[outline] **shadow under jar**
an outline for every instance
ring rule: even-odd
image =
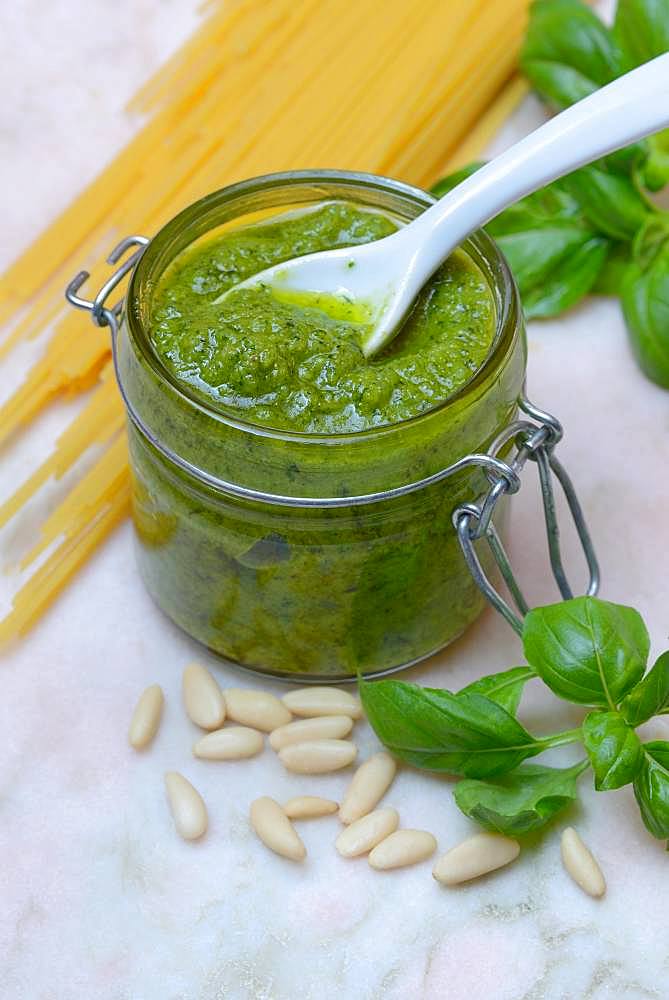
[[[525,373],[526,347],[517,290],[496,245],[483,233],[474,234],[463,246],[490,285],[495,311],[495,330],[490,354],[470,380],[445,401],[413,418],[358,432],[326,435],[277,430],[251,423],[205,401],[169,371],[154,348],[150,335],[152,297],[161,275],[184,249],[207,234],[327,200],[346,200],[409,222],[434,201],[427,193],[401,183],[371,175],[326,171],[270,175],[230,186],[199,201],[175,217],[152,240],[132,273],[116,348],[117,374],[127,407],[138,562],[146,586],[159,607],[185,631],[216,652],[253,671],[302,681],[339,680],[394,671],[430,655],[460,635],[479,615],[485,603],[464,562],[452,520],[453,509],[483,493],[489,483],[483,471],[471,466],[443,481],[388,498],[382,495],[435,474],[472,452],[484,452],[498,433],[514,419]]]

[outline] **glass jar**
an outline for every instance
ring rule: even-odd
[[[145,584],[159,607],[180,627],[214,651],[253,671],[302,681],[341,680],[398,670],[435,652],[463,632],[480,614],[484,601],[466,567],[452,521],[453,509],[485,491],[487,480],[483,470],[469,466],[443,480],[410,488],[473,452],[480,453],[514,419],[525,373],[526,347],[517,290],[497,246],[481,231],[463,245],[488,280],[496,306],[497,328],[487,361],[467,384],[445,402],[412,419],[371,430],[329,436],[272,430],[220,412],[190,394],[188,386],[175,380],[151,346],[151,294],[167,265],[191,242],[224,226],[241,225],[288,209],[333,199],[349,199],[409,222],[433,202],[429,194],[401,183],[371,175],[315,170],[271,175],[230,186],[203,199],[180,213],[152,239],[132,273],[116,345],[117,374],[127,407],[138,561]]]

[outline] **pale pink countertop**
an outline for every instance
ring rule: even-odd
[[[568,816],[595,850],[610,885],[604,901],[590,900],[567,879],[559,859],[559,835],[565,820],[528,844],[514,867],[458,890],[441,889],[430,876],[431,862],[393,873],[373,873],[364,860],[343,862],[332,848],[339,820],[328,817],[301,825],[309,860],[301,867],[273,856],[249,833],[248,802],[261,793],[283,798],[305,791],[339,797],[349,779],[346,773],[311,779],[287,774],[271,751],[238,765],[197,762],[189,754],[195,733],[179,705],[180,671],[194,657],[213,666],[224,685],[253,683],[211,657],[166,622],[147,598],[134,571],[131,530],[127,523],[108,541],[33,633],[0,665],[0,859],[0,995],[8,1000],[345,1000],[613,1000],[669,997],[667,861],[663,845],[645,833],[630,788],[601,795],[584,787],[583,805]],[[3,10],[2,93],[0,188],[5,193],[0,264],[7,264],[131,132],[123,101],[192,27],[195,0],[62,0],[48,4],[21,0]],[[601,560],[604,597],[637,605],[646,617],[657,653],[668,644],[669,460],[669,395],[646,382],[632,362],[618,308],[613,301],[591,300],[564,320],[530,326],[529,392],[535,401],[559,415],[567,431],[561,454],[579,489]],[[489,611],[461,642],[405,676],[451,687],[522,661],[518,641],[502,620]],[[443,852],[474,829],[452,802],[450,780],[404,771],[385,800],[399,809],[403,824],[433,831]],[[530,469],[525,490],[512,502],[511,553],[536,602],[555,599],[547,578],[537,490]],[[201,789],[210,809],[210,833],[198,844],[182,843],[172,828],[164,797],[163,771],[180,769]],[[44,453],[72,414],[72,404],[56,405],[3,454],[0,494],[5,497]],[[129,714],[141,688],[158,680],[168,697],[163,725],[151,751],[138,756],[125,745]],[[13,569],[48,504],[65,489],[60,483],[5,529],[0,538],[4,605],[17,578]],[[528,688],[521,716],[530,727],[545,732],[578,720],[581,714],[557,703],[537,684]],[[530,99],[496,144],[507,142],[540,119],[540,109]],[[39,346],[23,346],[3,369],[3,396]],[[369,728],[358,725],[356,740],[363,758],[377,745]],[[648,737],[669,738],[669,719],[648,726]]]

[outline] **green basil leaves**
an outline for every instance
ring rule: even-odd
[[[634,791],[644,824],[652,835],[659,839],[669,839],[669,741],[655,741],[643,744],[643,761],[634,783]]]
[[[479,693],[496,702],[513,715],[517,710],[526,682],[536,676],[532,668],[519,666],[505,671],[480,678],[461,690],[458,695],[470,693]]]
[[[613,35],[622,61],[621,68],[623,73],[644,63],[669,50],[669,20],[666,3],[662,0],[618,0],[613,30]]]
[[[567,769],[559,769],[538,765],[523,765],[511,774],[492,782],[473,780],[463,780],[457,783],[454,793],[456,803],[463,813],[488,830],[511,836],[517,836],[531,832],[545,825],[559,812],[574,802],[577,795],[576,783],[578,777],[587,766],[586,762]]]
[[[497,702],[476,692],[453,693],[439,689],[432,689],[395,681],[360,682],[361,699],[369,721],[381,740],[399,759],[423,769],[472,777],[487,777],[510,771],[527,758],[539,753],[544,749],[542,742],[531,736],[518,721]]]
[[[638,252],[638,243],[651,231],[661,232],[666,243],[669,215],[650,201],[646,192],[661,190],[669,180],[669,129],[579,170],[505,210],[485,227],[500,245],[516,278],[527,318],[553,318],[576,304],[589,292],[620,296],[635,357],[649,378],[669,389],[669,249],[650,257]],[[537,92],[555,111],[567,107],[632,68],[669,50],[669,6],[665,0],[619,0],[614,28],[608,28],[582,0],[534,0],[521,56],[521,67]],[[433,190],[438,195],[444,194],[481,165],[473,164],[440,181]]]
[[[633,181],[626,173],[618,172],[605,165],[595,164],[582,168],[557,182],[571,193],[581,206],[583,215],[598,232],[616,240],[631,240],[655,210],[641,193]]]
[[[612,790],[625,785],[633,781],[640,767],[642,758],[642,745],[634,729],[626,723],[617,711],[605,712],[597,711],[589,714],[584,721],[582,728],[583,739],[595,776],[595,788],[600,791]]]
[[[526,616],[523,637],[524,649],[528,662],[549,687],[560,697],[581,704],[614,708],[642,677],[646,666],[650,640],[641,616],[634,609],[605,602],[589,596],[536,609]]]
[[[579,0],[542,0],[534,5],[521,53],[521,68],[539,94],[558,110],[573,104],[617,77],[622,72],[622,55],[616,40],[595,14]]]
[[[623,716],[629,725],[637,726],[658,714],[666,713],[669,709],[669,652],[665,652],[658,659],[653,667],[648,673],[626,696],[623,700],[620,707]]]
[[[641,368],[649,378],[665,388],[669,388],[669,247],[658,253],[645,268],[636,262],[631,263],[623,278],[621,294],[622,307],[633,351]]]
[[[540,829],[577,798],[577,778],[591,768],[596,790],[604,792],[632,783],[644,822],[654,836],[669,838],[669,742],[642,743],[634,728],[657,714],[669,713],[669,650],[660,656],[650,671],[645,673],[649,649],[649,634],[637,610],[588,596],[531,610],[524,619],[523,642],[529,666],[518,666],[477,679],[457,693],[390,680],[360,681],[360,694],[367,717],[383,744],[400,759],[418,768],[461,776],[453,794],[460,811],[487,829],[516,837]],[[535,737],[516,717],[526,682],[539,677],[556,696],[590,708],[578,729]],[[525,762],[548,749],[581,742],[588,758],[566,769]]]

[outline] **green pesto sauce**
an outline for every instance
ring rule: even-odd
[[[464,253],[455,253],[426,288],[400,335],[377,360],[365,361],[359,346],[367,317],[341,302],[334,314],[331,303],[263,291],[234,292],[220,305],[215,300],[243,279],[268,266],[307,252],[362,243],[389,235],[399,223],[346,202],[328,202],[311,211],[207,235],[180,254],[162,276],[148,304],[146,325],[154,348],[174,379],[210,406],[198,408],[175,397],[137,346],[127,322],[121,327],[120,372],[125,391],[158,440],[205,473],[271,493],[316,497],[344,497],[413,482],[441,470],[467,453],[481,451],[514,415],[524,371],[524,347],[519,336],[482,391],[461,396],[419,421],[402,422],[433,407],[465,385],[489,354],[494,331],[493,300],[483,275]],[[297,507],[242,500],[215,489],[166,460],[132,421],[129,430],[139,567],[151,595],[172,620],[211,649],[249,668],[282,676],[337,679],[385,671],[418,660],[458,636],[480,613],[484,602],[465,565],[451,517],[456,506],[479,496],[489,485],[483,471],[473,467],[426,489],[363,506]],[[263,426],[309,432],[306,436],[251,433],[235,421],[213,419],[213,409]],[[382,433],[343,436],[343,432],[386,425]]]
[[[302,254],[369,242],[390,234],[398,227],[390,218],[346,202],[330,202],[303,213],[287,213],[268,222],[232,229],[200,242],[184,251],[165,273],[153,297],[151,333],[155,349],[176,379],[187,384],[198,397],[250,422],[278,429],[312,433],[347,433],[407,420],[443,402],[469,381],[488,356],[494,334],[494,303],[485,279],[473,261],[462,252],[455,252],[426,286],[398,336],[376,359],[364,359],[360,342],[366,327],[366,315],[345,303],[333,304],[274,292],[266,288],[240,289],[217,304],[216,300],[237,283],[270,266]]]

